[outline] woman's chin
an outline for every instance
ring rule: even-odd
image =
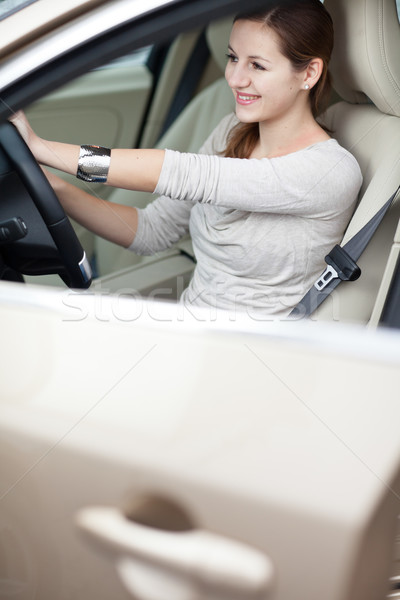
[[[253,114],[251,110],[238,104],[236,104],[235,111],[235,113],[240,122],[245,123],[253,123],[258,122],[258,121],[257,117]]]

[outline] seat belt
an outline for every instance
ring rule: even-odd
[[[344,246],[336,245],[325,258],[327,265],[326,269],[298,304],[292,310],[288,317],[299,318],[311,315],[342,281],[353,281],[359,278],[361,271],[356,262],[368,244],[389,208],[399,193],[400,185],[389,199],[379,210]]]

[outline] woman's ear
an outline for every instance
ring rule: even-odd
[[[305,71],[304,81],[304,85],[306,89],[311,89],[318,81],[322,73],[323,69],[323,62],[321,58],[316,58],[311,60],[308,66]]]

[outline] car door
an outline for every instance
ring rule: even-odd
[[[292,597],[333,600],[383,599],[391,568],[399,507],[399,405],[393,391],[398,380],[397,340],[383,332],[367,339],[364,332],[342,330],[309,331],[293,324],[285,331],[246,321],[203,323],[171,305],[75,293],[60,294],[28,287],[22,300],[20,290],[3,282],[0,321],[4,343],[1,347],[2,393],[0,408],[0,597],[5,600],[54,600],[92,598],[100,600],[167,600],[171,598],[219,600],[286,600]],[[327,385],[326,377],[332,369],[341,376],[336,386]]]

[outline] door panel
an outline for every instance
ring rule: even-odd
[[[383,332],[366,337],[364,330],[298,328],[298,323],[279,329],[255,322],[252,332],[242,328],[252,323],[230,320],[227,332],[220,321],[203,323],[177,307],[85,293],[52,294],[26,287],[24,305],[17,285],[2,283],[3,372],[0,405],[0,598],[8,600],[82,600],[133,600],[125,585],[139,562],[151,533],[151,555],[146,569],[153,569],[154,553],[172,528],[171,553],[156,556],[153,590],[160,589],[166,569],[188,599],[196,584],[195,599],[249,600],[259,588],[261,600],[376,600],[384,597],[394,545],[399,504],[400,461],[398,382],[398,341]],[[200,530],[260,551],[264,576],[258,589],[252,574],[243,593],[243,570],[234,575],[241,578],[228,593],[210,581],[211,573],[220,578],[220,544],[206,547],[210,570],[191,572],[191,565],[205,565],[196,558],[183,574],[181,561],[188,555],[179,542]],[[120,537],[101,543],[79,530],[81,510],[100,506],[108,509],[99,516],[112,516],[111,533],[116,523],[126,546],[121,553]],[[156,517],[166,506],[159,498],[167,499],[188,516],[179,535],[168,519]],[[232,550],[227,551],[221,580],[222,588],[231,581]],[[138,498],[152,499],[152,515],[138,517]],[[268,557],[277,576],[271,590],[265,576]],[[341,375],[335,386],[326,384],[331,372]],[[174,548],[178,549],[178,576],[172,561]],[[138,531],[137,522],[156,531]],[[192,546],[197,554],[206,546]],[[190,580],[189,588],[184,584],[185,572]]]

